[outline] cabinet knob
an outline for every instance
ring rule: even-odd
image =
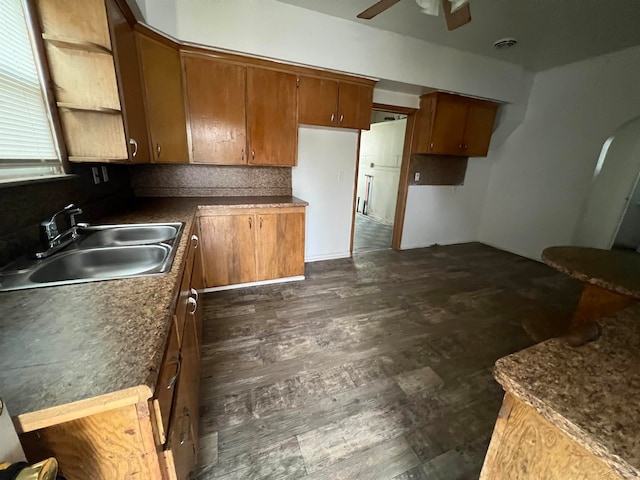
[[[434,143],[432,143],[434,142],[430,143],[430,149],[433,149],[434,147]]]
[[[199,239],[197,235],[193,234],[191,237],[192,242],[194,249],[197,249],[199,245]]]
[[[199,298],[199,294],[198,292],[195,288],[191,288],[190,291],[191,295],[193,295],[195,299],[195,300],[197,303]]]
[[[333,123],[335,119],[335,114],[333,113],[331,113],[331,116],[330,121]]]
[[[138,152],[138,144],[136,140],[132,138],[129,139],[129,143],[132,147],[133,145],[133,151],[131,155],[132,157],[136,157]]]
[[[252,150],[252,160],[255,160],[255,150]]]
[[[191,297],[189,297],[187,303],[192,306],[192,308],[189,312],[190,315],[194,315],[196,313],[197,309],[197,301],[195,298]]]
[[[462,146],[464,151],[466,151],[468,149],[468,145],[464,144]]]
[[[344,119],[344,115],[340,115],[339,122],[340,123],[342,123]]]
[[[157,148],[156,146],[157,151],[157,155],[159,159],[161,155],[161,147],[159,143],[157,143]]]
[[[464,149],[463,146],[464,148],[463,144],[459,144],[459,150],[464,150]]]

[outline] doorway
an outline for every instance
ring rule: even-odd
[[[375,109],[372,114],[370,131],[361,131],[357,174],[353,229],[353,253],[359,253],[387,249],[391,248],[394,225],[405,143],[407,124],[407,114]]]

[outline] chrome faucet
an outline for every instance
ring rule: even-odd
[[[46,248],[44,251],[35,253],[36,258],[41,259],[49,256],[68,245],[78,237],[78,225],[75,217],[82,214],[82,210],[73,204],[69,204],[61,210],[57,212],[48,220],[41,222],[40,227],[41,237],[43,244]],[[70,228],[59,234],[58,226],[56,221],[57,217],[64,214],[69,217]]]

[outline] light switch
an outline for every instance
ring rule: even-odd
[[[420,178],[420,172],[416,172],[414,176],[414,180],[415,182],[419,182]]]

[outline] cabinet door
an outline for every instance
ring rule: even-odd
[[[257,226],[257,261],[258,281],[303,275],[304,271],[305,212],[293,212],[291,213],[256,214]]]
[[[196,319],[196,315],[189,315],[187,319],[185,333],[185,341],[181,352],[185,370],[184,374],[179,381],[184,382],[184,390],[187,396],[187,406],[190,418],[191,437],[194,444],[194,450],[197,457],[198,443],[199,423],[198,419],[199,405],[200,365],[199,345],[197,342]]]
[[[188,152],[186,132],[186,120],[181,75],[181,65],[178,51],[157,41],[151,39],[143,35],[138,36],[149,126],[151,141],[152,161],[163,163],[188,163]]]
[[[313,77],[299,76],[298,99],[298,122],[302,124],[324,126],[336,126],[337,120],[338,98],[338,82],[335,80],[317,78]]]
[[[200,218],[202,252],[204,261],[205,281],[206,287],[212,287],[250,282],[255,281],[256,275],[255,252],[255,221],[253,212],[248,214],[208,216]]]
[[[297,143],[297,76],[293,74],[253,67],[247,67],[247,117],[250,151],[249,163],[257,165],[296,166]]]
[[[203,320],[203,308],[204,298],[202,295],[202,291],[204,288],[204,276],[202,252],[201,236],[198,222],[196,222],[195,229],[195,234],[198,238],[194,248],[193,269],[191,279],[191,288],[197,292],[197,309],[195,315],[196,338],[198,355],[200,355],[200,348],[202,344]]]
[[[170,422],[170,432],[165,454],[169,478],[175,478],[179,480],[186,480],[196,464],[197,440],[195,426],[198,421],[198,411],[194,397],[198,394],[197,387],[199,371],[193,369],[199,365],[194,363],[195,334],[192,321],[187,321],[184,342],[181,352],[182,369],[179,378],[172,416]]]
[[[140,74],[140,67],[135,33],[120,10],[116,5],[114,0],[107,0],[106,4],[112,35],[113,48],[115,59],[116,73],[118,81],[127,140],[129,147],[129,160],[135,163],[150,163],[150,156],[146,114],[144,106],[142,80]]]
[[[191,138],[191,163],[228,164],[246,164],[246,113],[245,104],[246,82],[246,67],[220,61],[206,56],[183,55]]]
[[[487,155],[493,130],[494,122],[498,105],[494,103],[486,102],[481,103],[473,103],[469,105],[465,126],[463,141],[463,150],[466,156],[485,156]]]
[[[340,82],[339,89],[339,105],[338,126],[345,128],[362,129],[369,130],[370,124],[372,109],[373,87],[364,85]]]
[[[458,99],[453,96],[444,94],[439,94],[437,100],[435,114],[431,130],[430,141],[430,148],[429,153],[460,155],[464,155],[462,150],[464,127],[467,115],[468,105],[463,99]]]

